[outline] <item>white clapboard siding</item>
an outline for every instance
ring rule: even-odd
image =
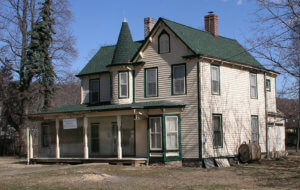
[[[192,54],[186,47],[168,28],[162,27],[155,35],[152,41],[143,53],[143,59],[146,63],[144,67],[136,70],[135,93],[135,101],[137,102],[154,101],[163,100],[183,102],[186,106],[184,110],[181,114],[181,130],[182,152],[183,158],[199,158],[198,121],[197,92],[197,66],[196,61],[186,63],[187,83],[187,95],[183,95],[171,96],[171,64],[185,63],[186,61],[182,59],[182,56]],[[144,68],[150,68],[153,67],[158,67],[158,97],[144,98]],[[158,41],[157,37],[164,28],[170,35],[171,53],[158,54]]]
[[[206,138],[206,142],[203,147],[203,157],[213,157],[231,155],[236,155],[240,144],[244,142],[248,143],[251,138],[251,115],[258,115],[259,121],[259,143],[262,149],[262,153],[266,151],[265,134],[266,136],[265,127],[265,108],[264,85],[264,74],[257,74],[258,94],[258,99],[250,99],[250,82],[249,71],[242,70],[222,65],[220,67],[220,87],[221,95],[211,95],[211,80],[210,63],[205,62],[201,62],[201,69],[200,73],[201,79],[201,100],[202,122],[202,135]],[[222,114],[223,122],[223,133],[224,137],[223,144],[223,148],[213,148],[213,139],[212,116],[213,113],[218,114]]]
[[[110,75],[109,73],[105,73],[100,76],[100,101],[102,102],[106,102],[110,101],[111,97],[111,90],[110,90],[111,88]]]
[[[271,77],[267,76],[267,79],[269,79],[271,83],[271,91],[267,91],[267,96],[268,112],[277,112],[276,101],[276,79],[275,77]]]

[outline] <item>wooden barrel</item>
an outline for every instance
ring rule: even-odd
[[[256,143],[251,143],[247,144],[245,143],[241,145],[240,146],[238,150],[239,155],[239,160],[244,163],[253,161],[260,160],[261,158],[261,150],[260,146]]]

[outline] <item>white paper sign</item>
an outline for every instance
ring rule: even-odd
[[[74,119],[63,119],[63,128],[66,129],[76,129],[77,127],[77,119],[76,118]]]

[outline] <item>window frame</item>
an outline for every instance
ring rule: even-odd
[[[118,98],[121,99],[125,99],[129,98],[129,71],[127,70],[125,71],[118,71]],[[126,96],[122,96],[121,93],[122,93],[121,86],[122,85],[121,82],[121,76],[119,75],[123,74],[126,73],[127,77],[127,94]]]
[[[220,79],[221,81],[220,70],[220,65],[212,64],[211,65],[210,69],[211,71],[211,94],[214,95],[221,95],[221,89],[220,84],[221,86],[221,82]],[[217,72],[218,76],[218,80],[219,78],[218,83],[218,91],[217,93],[213,91],[213,76],[212,74],[213,68],[217,68],[218,70]]]
[[[166,146],[166,150],[179,150],[179,120],[178,116],[174,116],[170,115],[171,116],[166,115],[164,119],[165,121],[165,138]],[[167,143],[168,133],[176,133],[177,137],[177,147],[175,148],[169,148]],[[172,131],[173,132],[169,132],[167,128],[167,119],[168,117],[175,118],[176,118],[177,130],[176,132]]]
[[[162,151],[163,149],[163,132],[162,117],[160,116],[149,116],[148,122],[149,124],[149,149],[152,151]],[[154,131],[156,132],[153,132],[151,130],[151,119],[159,119],[160,123],[160,131],[158,132]],[[152,138],[151,138],[153,133],[154,133],[154,135],[160,134],[160,147],[162,148],[153,148],[152,145]]]
[[[249,77],[250,75],[249,79],[250,77],[250,98],[253,99],[258,99],[258,90],[257,77],[257,73],[250,73]],[[252,87],[251,82],[251,76],[255,76],[255,81],[256,79],[255,84],[255,97],[252,96],[251,91]]]
[[[214,149],[223,148],[224,141],[223,126],[223,119],[222,114],[212,114],[212,121],[213,137],[213,147]],[[220,133],[221,141],[220,139],[221,144],[215,145],[215,132],[214,121],[214,117],[219,117],[220,119]]]
[[[158,37],[158,53],[160,54],[164,54],[172,52],[171,51],[171,49],[170,36],[168,32],[165,31],[167,30],[162,30]],[[165,52],[161,52],[160,44],[161,46],[160,42],[160,39],[162,35],[164,35],[165,33],[168,37],[168,44],[169,46],[168,50],[170,51]]]
[[[260,139],[259,138],[260,135],[259,130],[260,130],[259,125],[259,119],[258,115],[251,115],[251,142],[253,142],[252,139],[253,132],[252,125],[252,119],[255,118],[256,118],[257,126],[257,131],[256,136],[257,140],[257,144],[259,144]]]
[[[187,93],[187,80],[186,63],[182,63],[178,64],[175,64],[171,65],[171,93],[172,97],[174,95],[186,95]],[[182,93],[175,93],[175,84],[174,71],[175,69],[173,68],[177,67],[181,67],[184,66],[184,92]]]
[[[42,136],[41,142],[42,140],[42,146],[43,148],[50,147],[51,143],[50,128],[49,124],[43,124],[41,125],[42,129],[41,131],[42,133],[41,138]],[[47,142],[48,143],[45,143],[45,139]],[[46,140],[45,138],[46,136]]]
[[[93,79],[89,79],[89,104],[99,104],[100,102],[100,78],[91,78]],[[91,85],[92,81],[98,81],[98,100],[96,102],[92,102],[92,96]]]
[[[158,67],[152,67],[150,68],[144,68],[144,96],[145,98],[154,97],[158,97]],[[156,95],[148,95],[148,88],[147,81],[148,83],[147,78],[147,71],[150,70],[151,70],[154,69],[156,70]]]
[[[271,80],[270,79],[266,79],[266,91],[271,92]],[[267,84],[269,83],[269,88],[267,88]]]
[[[91,137],[91,143],[90,141],[91,145],[91,153],[99,153],[100,151],[100,140],[99,142],[100,138],[100,134],[99,123],[91,123],[90,129],[91,131],[90,135],[91,133],[90,139]],[[93,137],[93,126],[97,126],[97,129],[98,137]],[[93,146],[93,140],[98,140],[97,144],[98,148],[98,150],[96,151],[94,151]]]

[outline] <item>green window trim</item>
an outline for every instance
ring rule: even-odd
[[[159,34],[158,39],[158,53],[161,54],[170,53],[171,51],[170,36],[165,30],[161,30],[163,31]],[[161,52],[160,44],[161,45],[160,43],[160,39],[162,35],[167,35],[168,37],[168,43],[169,47],[168,45],[169,49],[168,47],[169,50],[165,52]]]
[[[220,76],[220,66],[215,64],[211,64],[211,69],[210,67],[211,73],[211,94],[214,95],[221,95],[221,92],[220,83],[221,85],[220,81],[221,77]],[[213,68],[217,68],[218,70],[218,77],[217,75],[218,79],[217,83],[218,85],[218,92],[214,92],[213,87],[214,83],[213,85],[213,73],[212,75],[213,71]]]
[[[253,125],[252,120],[254,118],[255,118],[257,123],[257,144],[259,144],[260,140],[260,136],[259,129],[260,131],[259,122],[259,116],[257,115],[251,115],[251,143],[252,141],[252,134],[253,136],[252,132],[253,134],[252,127],[252,123]]]
[[[125,99],[129,98],[129,92],[130,94],[129,89],[129,71],[127,70],[123,71],[118,71],[118,98],[121,99]],[[120,80],[120,74],[123,74],[121,73],[126,73],[127,75],[127,96],[121,96],[121,92],[120,87],[121,89]]]
[[[257,77],[257,73],[250,73],[249,78],[250,76],[250,98],[253,99],[258,99],[258,92]],[[255,76],[255,81],[256,79],[255,84],[255,96],[252,96],[251,91],[252,86],[251,83],[251,77],[254,76]]]
[[[270,79],[266,79],[266,91],[271,92],[271,80]]]
[[[181,118],[180,114],[165,114],[163,115],[151,115],[148,117],[147,132],[148,145],[147,147],[148,155],[148,159],[153,160],[158,158],[154,157],[151,157],[150,154],[153,153],[161,153],[163,156],[163,161],[170,161],[181,160],[182,158],[181,136]],[[178,142],[177,147],[176,149],[167,149],[167,145],[166,144],[167,140],[166,119],[168,117],[177,117],[177,144]],[[161,124],[161,142],[162,148],[160,149],[152,149],[151,146],[151,138],[150,119],[152,118],[160,118]],[[167,156],[168,153],[178,153],[178,156]]]
[[[100,103],[100,79],[98,78],[92,78],[94,79],[89,79],[89,104],[96,104]],[[94,81],[98,81],[98,100],[94,102],[92,102],[92,82]]]
[[[213,147],[214,149],[223,148],[224,135],[223,132],[223,121],[222,114],[212,114],[212,121],[213,137]],[[216,139],[215,134],[215,129],[214,122],[214,118],[216,118],[217,116],[220,120],[220,127],[219,125],[220,131],[220,137],[221,139],[219,140],[219,144],[216,145],[215,142],[216,142],[215,137]]]
[[[159,82],[158,79],[158,67],[152,67],[150,68],[144,68],[144,98],[154,97],[158,97],[159,93],[158,92],[158,85],[159,87],[158,82]],[[156,94],[154,95],[148,95],[147,92],[148,94],[147,85],[147,71],[152,69],[155,69],[156,71]]]
[[[172,96],[181,95],[186,95],[187,93],[187,76],[186,67],[186,63],[181,63],[179,64],[175,64],[171,65],[171,94]],[[181,67],[179,66],[184,66],[185,73],[184,80],[184,92],[182,93],[175,93],[174,86],[174,67]]]

